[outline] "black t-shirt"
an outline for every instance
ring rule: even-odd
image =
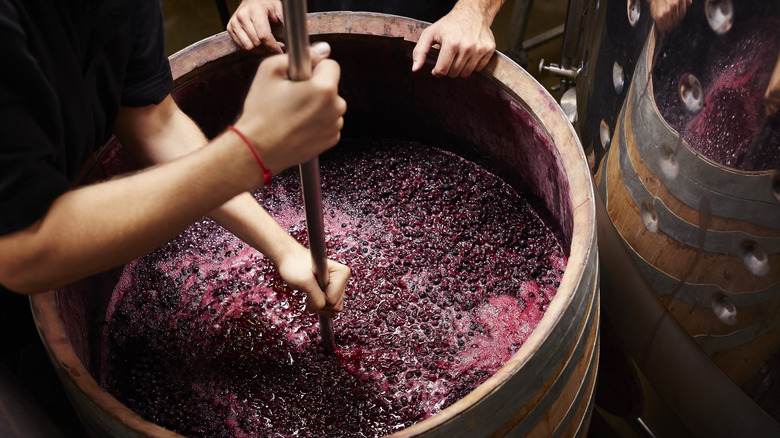
[[[363,11],[384,13],[403,16],[429,22],[435,22],[449,12],[455,4],[457,0],[307,0],[307,12],[344,11]]]
[[[43,216],[55,198],[70,189],[74,177],[92,153],[111,136],[119,106],[142,106],[161,102],[172,89],[172,77],[165,51],[164,31],[159,0],[0,0],[0,57],[5,65],[0,71],[0,235],[14,232],[30,225]]]

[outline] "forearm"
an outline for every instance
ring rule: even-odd
[[[481,16],[486,20],[488,24],[492,24],[493,21],[501,8],[505,2],[505,0],[459,0],[453,8],[453,10],[459,9],[463,9]]]
[[[127,144],[139,160],[148,165],[167,162],[197,150],[207,143],[207,139],[197,125],[171,101],[163,103],[168,106],[159,114],[146,114],[145,129],[139,128],[137,119],[128,126],[120,126],[118,131],[123,132],[123,142]],[[209,217],[242,240],[266,255],[275,265],[284,253],[296,249],[299,245],[262,207],[249,193],[245,192],[238,195],[224,204],[208,212]],[[140,111],[129,109],[123,109],[123,111]],[[225,135],[235,136],[234,132]]]
[[[277,265],[284,255],[293,251],[306,250],[293,237],[289,235],[249,193],[244,193],[235,197],[218,208],[211,211],[208,216],[243,241],[252,246],[269,258],[271,262]]]
[[[265,59],[258,69],[244,104],[242,115],[236,124],[247,136],[247,144],[233,132],[221,135],[206,147],[187,153],[190,144],[203,144],[202,134],[183,139],[181,131],[163,135],[167,142],[174,142],[181,158],[132,175],[69,191],[56,199],[42,218],[27,228],[0,237],[0,284],[16,292],[31,293],[45,290],[121,264],[150,251],[174,236],[192,222],[237,196],[262,184],[263,176],[253,155],[257,154],[270,172],[277,173],[295,164],[309,160],[338,142],[347,104],[338,94],[339,64],[326,59],[330,47],[321,44],[318,50],[312,50],[313,76],[307,81],[289,82],[287,56],[276,56]],[[162,104],[134,109],[153,117],[128,117],[126,108],[121,109],[114,128],[121,140],[130,144],[152,144],[178,110],[169,96]],[[168,153],[157,149],[147,151],[144,156],[151,161],[164,160]]]
[[[216,140],[213,145],[181,159],[134,174],[70,191],[59,197],[51,206],[44,217],[28,228],[0,237],[0,283],[12,290],[22,293],[40,292],[110,268],[142,255],[164,243],[210,210],[226,202],[237,194],[262,183],[253,158],[241,141],[226,135]],[[245,178],[225,177],[246,174]]]

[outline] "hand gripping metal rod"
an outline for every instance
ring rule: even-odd
[[[315,276],[323,292],[328,284],[328,275],[326,259],[326,250],[321,197],[321,188],[318,156],[299,166],[309,242]],[[306,24],[306,0],[283,0],[283,6],[287,52],[289,57],[289,76],[292,81],[299,81],[308,80],[311,76],[311,66],[309,52],[309,41]],[[335,349],[335,344],[332,319],[319,314],[320,328],[323,348],[327,354],[331,354]]]

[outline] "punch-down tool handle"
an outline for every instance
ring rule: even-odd
[[[318,156],[299,166],[309,242],[315,276],[323,292],[328,284],[325,237],[322,211],[321,188]],[[287,52],[289,57],[289,76],[291,80],[296,81],[308,80],[311,76],[311,65],[309,53],[309,41],[306,23],[306,0],[283,0],[283,6]],[[335,344],[332,319],[319,314],[320,329],[323,347],[326,353],[331,354],[335,349]]]

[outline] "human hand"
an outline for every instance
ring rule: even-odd
[[[467,77],[474,71],[480,71],[487,65],[496,47],[495,39],[490,28],[493,17],[458,3],[451,12],[424,30],[413,52],[413,64],[412,71],[418,71],[423,66],[430,48],[437,43],[441,46],[435,66],[431,74],[436,77]]]
[[[766,91],[765,93],[764,100],[766,111],[766,115],[770,116],[777,113],[780,108],[780,54],[776,63]]]
[[[659,33],[663,34],[675,28],[684,18],[688,7],[692,2],[692,0],[648,0],[650,7],[650,12]]]
[[[326,43],[322,42],[313,45],[310,50],[312,73],[310,79],[303,81],[291,81],[288,76],[289,59],[287,55],[275,55],[261,62],[244,103],[243,113],[234,126],[247,136],[261,158],[266,168],[274,175],[291,166],[308,161],[338,143],[346,109],[346,101],[338,95],[338,84],[340,76],[340,67],[335,61],[328,59],[331,47]]]
[[[247,50],[257,51],[264,53],[279,54],[283,53],[283,44],[277,41],[277,37],[281,38],[283,34],[283,8],[280,0],[242,0],[235,12],[231,17],[226,29],[236,44]]]
[[[349,267],[332,260],[327,260],[328,284],[324,292],[319,286],[313,272],[311,254],[302,246],[298,245],[296,249],[288,252],[278,261],[278,270],[281,276],[290,287],[304,292],[307,296],[307,302],[306,307],[307,311],[319,314],[331,318],[335,317],[337,313],[343,310],[343,300],[346,284],[351,272]]]

